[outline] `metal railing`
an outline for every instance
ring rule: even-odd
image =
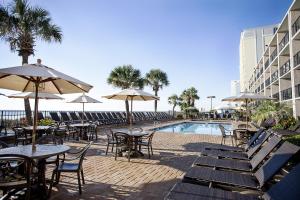
[[[284,36],[282,40],[280,41],[279,46],[279,51],[281,51],[286,45],[289,41],[289,32],[287,32]]]
[[[278,70],[276,71],[273,73],[272,72],[271,78],[271,82],[273,82],[277,80],[278,78]]]
[[[292,98],[292,88],[287,88],[289,89],[282,90],[281,93],[282,100],[287,100]]]
[[[300,97],[300,84],[299,84],[295,86],[295,97]]]
[[[270,63],[276,58],[277,54],[277,48],[275,48],[270,57]]]
[[[270,85],[271,82],[269,77],[265,82],[265,85],[266,87]]]
[[[300,64],[300,51],[298,51],[294,56],[294,67],[295,67]]]
[[[281,76],[285,74],[290,71],[291,67],[290,66],[290,60],[287,61],[287,62],[280,67],[280,76]]]
[[[292,34],[293,36],[297,33],[300,28],[300,15],[296,20],[292,26]]]
[[[272,95],[272,97],[278,100],[279,100],[279,93],[276,93]]]

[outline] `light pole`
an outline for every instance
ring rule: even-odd
[[[207,96],[207,98],[209,98],[211,102],[211,107],[210,111],[212,111],[212,99],[217,97],[213,96]]]

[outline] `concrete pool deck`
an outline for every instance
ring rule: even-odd
[[[144,157],[136,158],[132,158],[131,162],[127,162],[126,158],[120,156],[116,162],[112,153],[105,155],[106,143],[106,136],[101,131],[98,141],[93,144],[87,155],[86,160],[84,160],[84,171],[86,184],[83,187],[83,192],[80,196],[78,192],[77,179],[77,175],[68,173],[62,174],[60,183],[53,189],[51,199],[73,200],[76,199],[151,199],[163,199],[166,194],[177,181],[182,178],[183,174],[188,170],[205,145],[213,143],[220,144],[221,136],[194,134],[186,135],[175,133],[163,133],[157,132],[153,139],[153,144],[154,156],[148,159],[147,153]],[[65,142],[73,148],[83,147],[86,142]],[[47,177],[50,177],[52,171],[50,168],[47,172]]]

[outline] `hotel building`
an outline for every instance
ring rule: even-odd
[[[294,116],[300,116],[300,30],[300,0],[295,0],[292,4],[281,22],[278,26],[278,28],[268,44],[262,55],[259,59],[256,65],[254,65],[248,82],[247,90],[276,98],[280,102],[284,102],[290,105],[293,109]]]

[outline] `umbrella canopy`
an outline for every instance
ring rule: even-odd
[[[99,101],[84,94],[82,94],[82,95],[73,100],[67,103],[103,103]]]
[[[248,111],[248,103],[253,101],[266,100],[275,100],[275,98],[270,97],[254,93],[246,92],[245,93],[241,93],[241,94],[237,96],[233,96],[222,99],[222,101],[239,102],[245,102],[246,106],[246,111]],[[248,127],[248,114],[246,114],[246,115],[247,129]]]
[[[136,89],[126,89],[122,91],[111,95],[103,96],[103,97],[108,99],[125,100],[144,101],[153,100],[159,100],[159,97],[153,95],[142,90]]]
[[[156,96],[146,92],[142,90],[136,89],[132,89],[126,89],[122,91],[111,95],[103,96],[103,97],[108,99],[125,100],[130,100],[131,102],[130,122],[130,126],[132,126],[132,111],[133,101],[142,101],[155,100],[159,100],[159,97]]]
[[[221,105],[217,106],[213,109],[218,110],[231,110],[235,109],[235,107],[231,105]]]
[[[39,91],[49,93],[64,94],[84,92],[88,92],[92,87],[92,86],[79,80],[57,71],[52,68],[46,66],[41,64],[41,60],[39,58],[36,64],[26,64],[22,66],[13,67],[0,69],[0,88],[22,91],[23,92],[35,92],[35,98],[34,119],[33,123],[32,144],[33,149],[35,149],[35,139],[37,122],[38,104],[38,95]]]
[[[20,93],[9,95],[7,96],[10,98],[21,98],[26,99],[24,98],[34,99],[35,97],[35,93],[33,92],[22,92],[24,93]],[[57,95],[49,93],[40,93],[42,92],[38,93],[38,99],[53,99],[62,100],[65,99]]]
[[[239,102],[244,101],[242,102],[247,102],[263,100],[275,100],[274,98],[258,94],[254,93],[241,93],[241,94],[237,96],[233,96],[222,99],[222,101]]]
[[[87,103],[103,103],[99,101],[84,94],[82,94],[82,95],[73,100],[67,103],[82,103],[83,109],[82,117],[82,121],[83,123],[83,118],[85,110],[84,109],[84,104]]]

